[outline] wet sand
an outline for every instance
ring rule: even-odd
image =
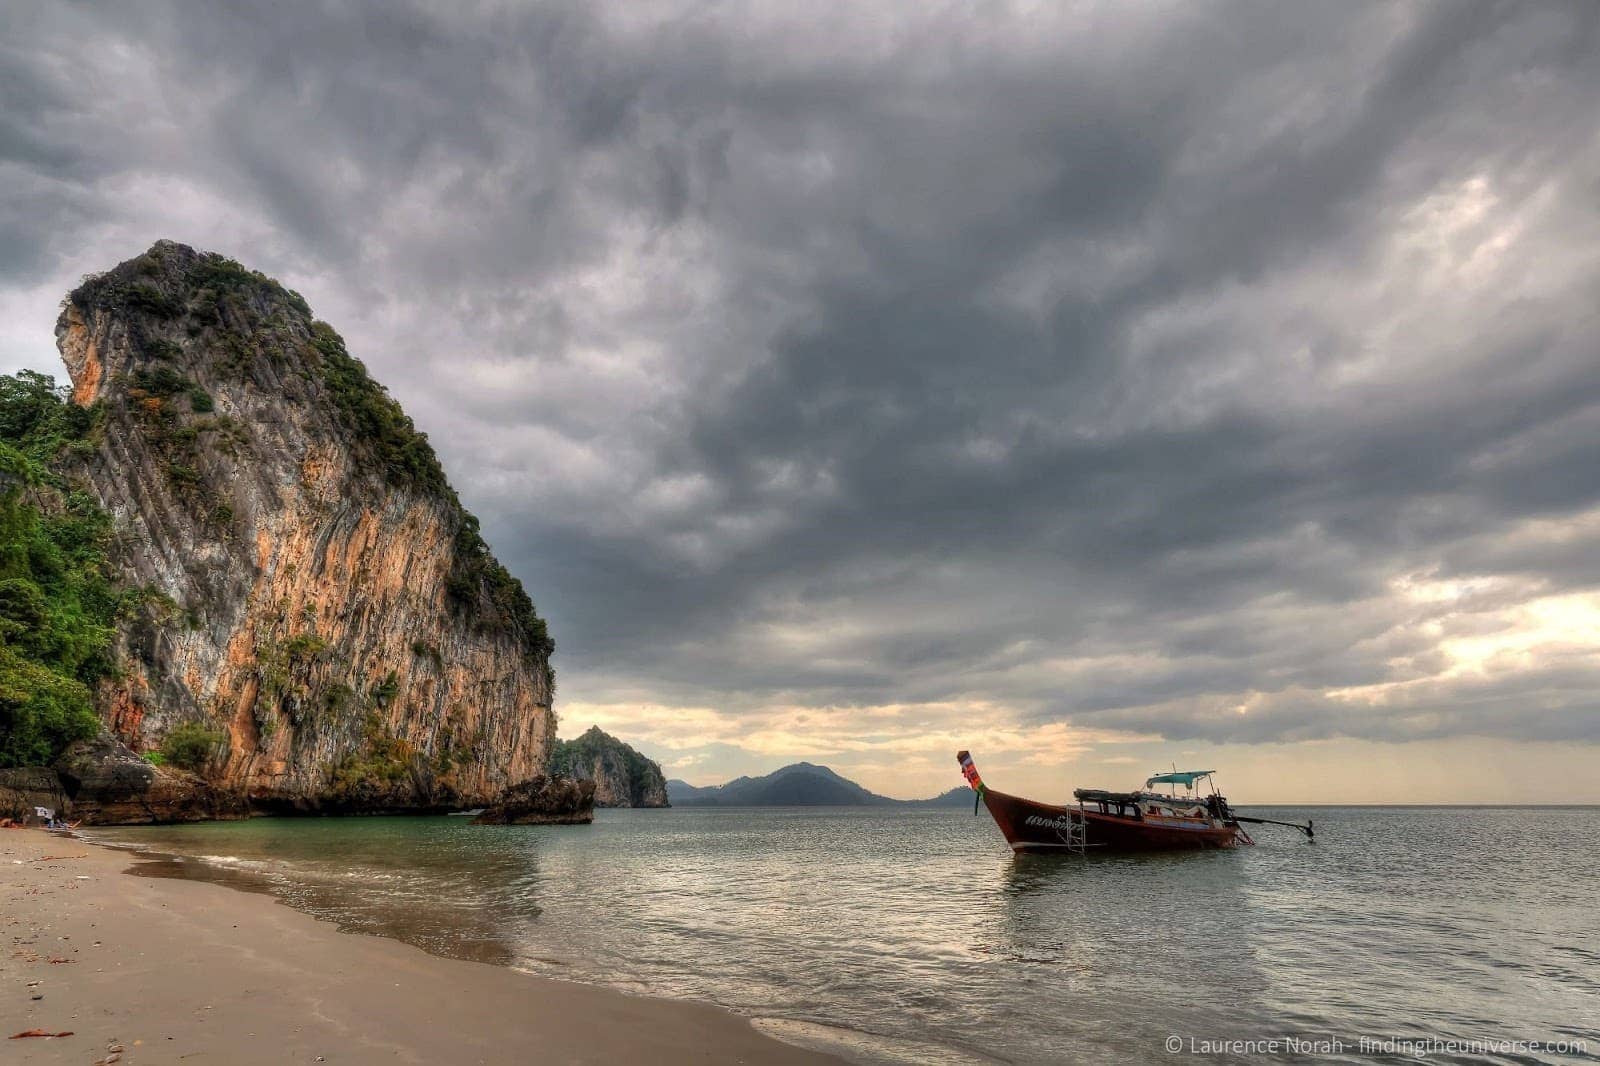
[[[124,875],[134,861],[128,854],[35,830],[2,830],[0,842],[0,1059],[8,1063],[487,1063],[727,1063],[818,1064],[841,1060],[764,1037],[743,1018],[711,1005],[642,997],[527,975],[496,966],[440,958],[386,939],[348,934],[261,896],[205,883]],[[9,1039],[12,1034],[35,1029],[74,1034],[66,1037]]]

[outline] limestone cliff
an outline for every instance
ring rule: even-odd
[[[552,759],[552,766],[558,773],[595,781],[594,804],[603,807],[669,807],[666,783],[659,765],[626,744],[594,726],[575,740],[557,742]]]
[[[143,595],[117,636],[121,672],[97,694],[105,725],[134,752],[155,751],[179,729],[193,766],[213,786],[242,796],[252,809],[399,810],[489,803],[504,787],[545,772],[554,738],[552,644],[523,587],[496,562],[448,483],[427,440],[298,295],[230,260],[162,241],[145,254],[87,281],[67,298],[56,335],[79,403],[104,409],[92,450],[79,473],[115,521],[114,561]]]

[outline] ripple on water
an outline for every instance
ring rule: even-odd
[[[1006,1062],[971,1050],[926,1043],[904,1038],[891,1038],[864,1031],[793,1018],[755,1017],[750,1021],[758,1030],[790,1044],[830,1053],[866,1066],[983,1066]]]

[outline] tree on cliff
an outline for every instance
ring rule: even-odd
[[[100,728],[91,697],[91,686],[107,672],[118,597],[107,575],[104,547],[111,526],[107,517],[87,494],[70,490],[51,464],[65,451],[84,441],[95,426],[95,412],[68,404],[50,377],[27,370],[13,376],[0,376],[0,767],[47,764],[70,742],[93,735]]]

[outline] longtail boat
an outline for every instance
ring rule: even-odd
[[[1074,790],[1077,807],[1052,805],[992,790],[984,784],[968,751],[960,751],[957,757],[969,786],[976,792],[975,805],[985,805],[1013,851],[1050,851],[1087,854],[1230,848],[1255,843],[1240,823],[1286,825],[1300,830],[1313,840],[1313,823],[1300,824],[1240,816],[1215,789],[1212,770],[1180,771],[1151,775],[1142,789],[1126,793],[1087,788]],[[1171,786],[1168,792],[1151,791],[1158,785]]]

